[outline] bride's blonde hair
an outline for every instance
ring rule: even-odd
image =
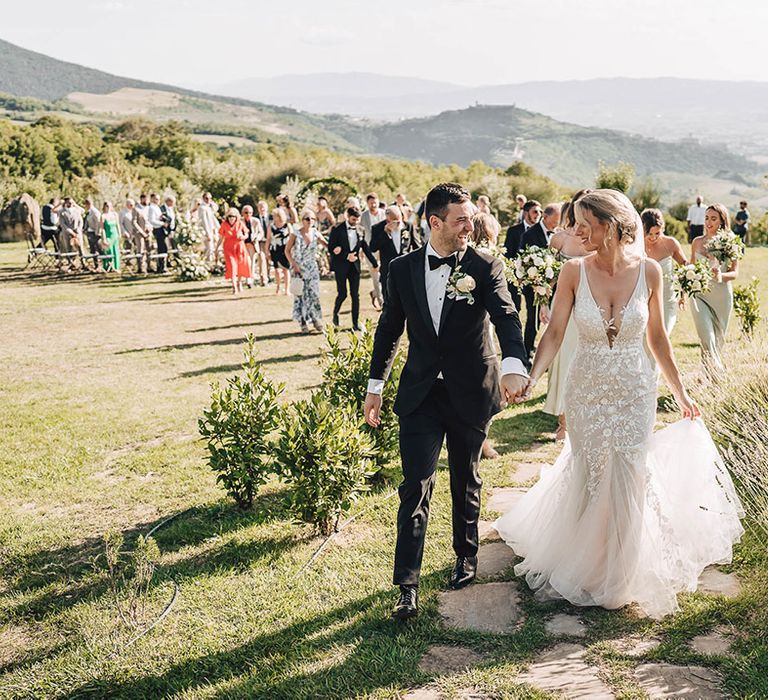
[[[638,235],[643,232],[638,230],[639,217],[633,205],[626,195],[616,190],[608,189],[598,189],[583,195],[576,203],[577,210],[588,210],[602,223],[608,225],[609,230],[616,233],[619,242],[629,244],[634,242]]]

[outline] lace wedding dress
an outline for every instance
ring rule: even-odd
[[[515,506],[493,524],[505,541],[524,560],[515,567],[540,599],[563,598],[577,605],[596,605],[611,609],[635,602],[648,614],[657,618],[678,609],[676,593],[696,590],[698,577],[707,564],[731,561],[733,543],[744,533],[739,519],[744,514],[729,475],[702,420],[682,420],[654,434],[657,376],[642,345],[649,313],[644,261],[631,297],[616,321],[605,319],[592,294],[582,258],[573,315],[578,331],[578,343],[566,384],[565,397],[568,437],[556,464],[543,468],[539,481]]]

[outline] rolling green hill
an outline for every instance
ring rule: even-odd
[[[724,148],[702,145],[692,140],[666,142],[613,130],[584,127],[555,120],[548,117],[511,106],[477,106],[461,110],[448,111],[432,117],[363,126],[337,121],[331,125],[342,136],[365,150],[396,156],[422,159],[436,164],[451,163],[466,165],[477,159],[502,168],[521,159],[558,181],[574,186],[592,181],[599,161],[610,163],[622,161],[632,163],[641,177],[663,172],[677,172],[704,177],[718,177],[726,179],[753,178],[759,169],[755,163]]]

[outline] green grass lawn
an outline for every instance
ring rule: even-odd
[[[18,244],[0,245],[0,697],[261,698],[391,698],[434,679],[418,670],[419,659],[430,644],[465,644],[487,654],[487,662],[474,670],[436,679],[446,692],[475,684],[494,697],[544,697],[515,685],[515,674],[555,640],[546,634],[543,621],[556,610],[570,610],[566,603],[537,604],[524,587],[525,624],[513,635],[469,634],[445,629],[437,612],[437,593],[444,589],[453,557],[450,545],[450,505],[446,468],[439,471],[425,556],[421,616],[411,625],[397,625],[388,619],[394,591],[390,584],[396,502],[388,483],[355,504],[359,516],[303,575],[295,577],[322,541],[306,526],[290,521],[278,483],[263,488],[251,513],[239,512],[216,484],[197,436],[197,420],[209,397],[209,381],[224,379],[240,367],[245,333],[254,333],[265,372],[286,384],[285,401],[307,396],[320,380],[324,337],[300,335],[291,319],[290,301],[267,287],[233,298],[220,280],[182,284],[169,277],[124,278],[101,275],[63,277],[20,272],[25,250]],[[640,617],[635,610],[583,609],[590,659],[621,698],[644,697],[629,675],[630,661],[612,649],[608,641],[633,634],[658,636],[663,644],[648,658],[716,667],[733,697],[768,698],[768,564],[762,548],[750,537],[738,548],[733,568],[743,580],[744,592],[733,601],[691,594],[681,596],[682,612],[659,622]],[[107,578],[94,567],[108,529],[123,530],[129,543],[175,513],[180,515],[155,533],[162,556],[149,597],[148,621],[163,609],[178,582],[180,595],[170,615],[143,639],[124,649],[135,631],[121,623],[108,592]],[[503,458],[481,465],[486,487],[508,485],[516,462],[551,461],[559,450],[552,440],[556,419],[541,412],[542,394],[534,402],[505,410],[494,422],[490,433]],[[732,657],[702,657],[688,649],[687,640],[717,625],[733,625],[737,638]],[[678,360],[688,375],[697,372],[698,349],[690,315],[684,312],[673,335]],[[749,250],[741,277],[768,277],[768,249]],[[328,317],[334,293],[332,282],[322,283],[323,307]],[[741,342],[734,322],[729,342]],[[363,292],[365,315],[375,318]],[[677,418],[662,411],[661,422]]]

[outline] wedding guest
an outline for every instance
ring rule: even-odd
[[[41,208],[41,243],[43,248],[47,248],[47,243],[52,241],[54,251],[59,252],[59,247],[58,235],[59,227],[59,216],[57,210],[61,201],[57,197],[53,197]]]
[[[739,205],[739,209],[734,218],[733,232],[740,236],[744,244],[749,243],[749,225],[750,215],[747,206],[747,202],[742,200]]]
[[[90,256],[96,256],[101,255],[100,244],[101,214],[94,205],[91,198],[84,199],[84,230],[88,245],[88,252]],[[94,269],[98,269],[98,257],[93,257]]]
[[[159,196],[155,193],[151,193],[149,197],[149,204],[147,208],[147,221],[150,227],[155,241],[157,254],[156,258],[155,271],[159,274],[164,274],[165,272],[167,253],[167,232],[165,228],[165,223],[163,219]]]
[[[258,245],[261,269],[259,269],[261,286],[265,286],[273,281],[272,275],[270,272],[270,267],[269,248],[267,238],[271,221],[271,217],[268,204],[265,200],[260,200],[257,204],[257,217],[262,229],[264,232],[264,239],[259,241]]]
[[[335,275],[337,291],[333,312],[333,322],[335,326],[339,327],[339,313],[342,305],[347,296],[347,286],[351,297],[352,313],[352,326],[355,331],[360,330],[359,321],[360,256],[362,252],[369,261],[372,268],[377,269],[378,264],[365,239],[364,231],[359,225],[361,214],[359,209],[352,207],[346,210],[346,221],[338,225],[331,231],[328,241],[328,247],[331,253],[331,269]]]
[[[360,224],[364,231],[366,243],[370,246],[372,227],[385,219],[385,214],[380,205],[380,201],[376,193],[372,192],[366,196],[366,209],[362,213],[360,220]],[[371,301],[374,308],[380,310],[383,305],[383,298],[378,270],[372,269],[370,271],[373,289],[370,292]]]
[[[490,200],[488,196],[484,195],[480,195],[477,199],[477,207],[479,212],[482,213],[492,215]]]
[[[226,216],[220,227],[218,247],[223,247],[223,252],[225,264],[225,278],[231,280],[233,296],[243,291],[243,280],[247,280],[251,277],[251,273],[248,256],[245,245],[247,230],[236,208],[230,207],[227,211]]]
[[[388,296],[387,281],[390,262],[394,259],[413,250],[413,239],[403,222],[401,208],[395,205],[389,205],[385,211],[385,219],[375,224],[372,228],[370,248],[371,253],[379,255],[379,264],[380,280],[384,303],[386,304]]]
[[[560,220],[561,205],[557,202],[546,205],[542,213],[540,207],[527,208],[526,216],[530,224],[523,234],[521,244],[521,250],[529,246],[537,246],[545,249],[549,247],[551,237]],[[524,334],[524,343],[531,359],[535,351],[535,341],[539,326],[538,310],[535,303],[535,295],[532,287],[528,286],[523,288],[522,294],[526,303],[526,318]]]
[[[263,271],[266,267],[266,261],[265,256],[262,260],[262,251],[259,244],[266,239],[266,235],[262,227],[259,219],[253,216],[253,208],[249,205],[245,205],[242,210],[242,221],[246,228],[245,246],[249,258],[249,262],[252,275],[247,281],[249,288],[253,286],[257,271],[262,282],[262,287],[264,278]]]
[[[354,208],[358,210],[362,211],[362,205],[359,198],[355,196],[349,196],[346,200],[344,209],[343,213],[340,217],[338,223],[341,223],[342,218],[346,222],[347,212],[350,208]]]
[[[524,220],[524,207],[526,203],[527,199],[524,194],[518,194],[515,196],[515,200],[518,211],[518,223],[522,223]]]
[[[168,196],[160,207],[162,220],[166,233],[166,245],[170,244],[170,249],[175,251],[176,248],[175,233],[177,225],[176,208],[176,201],[174,196]]]
[[[132,237],[134,253],[137,257],[137,272],[142,273],[148,272],[149,268],[149,238],[151,230],[147,217],[148,209],[147,197],[146,194],[140,194],[139,203],[133,207],[133,217],[132,221],[133,231]]]
[[[293,273],[303,281],[302,294],[294,296],[293,309],[293,319],[298,322],[302,333],[308,333],[310,323],[316,331],[323,331],[322,314],[320,299],[320,275],[317,260],[318,246],[326,247],[328,243],[316,227],[316,214],[307,208],[303,213],[300,228],[290,234],[285,253]]]
[[[119,222],[123,240],[127,243],[126,248],[128,248],[132,245],[133,235],[133,219],[135,203],[133,199],[129,198],[125,201],[125,205],[121,210],[119,216]]]
[[[567,324],[561,345],[548,371],[548,386],[544,412],[558,417],[558,427],[555,434],[556,441],[563,441],[566,436],[567,427],[565,412],[565,386],[578,341],[578,331],[572,316]],[[593,190],[584,189],[577,192],[563,208],[561,215],[559,229],[550,238],[550,246],[555,252],[555,257],[564,264],[569,260],[584,257],[590,253],[581,237],[577,235],[576,212],[576,203],[584,196]],[[541,308],[540,321],[547,325],[551,314],[552,302],[550,306]]]
[[[59,246],[60,252],[66,254],[75,253],[81,257],[83,253],[83,209],[77,205],[71,197],[67,196],[63,201],[62,206],[59,212]],[[69,256],[67,260],[68,269],[74,269],[73,256]]]
[[[679,300],[673,286],[674,264],[686,264],[687,260],[680,244],[677,240],[664,234],[665,224],[663,214],[659,209],[649,208],[640,213],[644,231],[644,243],[646,256],[657,261],[661,266],[663,278],[663,321],[666,332],[670,336],[677,318],[677,311]]]
[[[497,247],[500,230],[499,222],[488,212],[479,211],[472,217],[473,229],[471,239],[477,248],[487,248],[493,250]],[[486,437],[482,445],[481,454],[484,459],[497,459],[500,455],[494,448],[487,437]],[[490,339],[495,349],[495,343],[492,335]],[[478,198],[478,204],[481,202]]]
[[[290,265],[285,254],[286,245],[293,229],[288,221],[285,210],[279,207],[272,210],[272,220],[267,233],[267,241],[270,257],[275,273],[276,287],[275,294],[280,294],[281,284],[284,284],[284,294],[289,295],[290,273]]]
[[[210,192],[205,192],[202,197],[198,210],[198,220],[204,232],[205,252],[205,257],[207,261],[212,262],[215,260],[216,252],[219,248],[218,239],[219,224],[216,214],[217,207],[213,201],[212,196]]]
[[[298,214],[296,208],[291,204],[289,196],[286,194],[279,194],[276,199],[278,207],[282,209],[286,213],[287,222],[293,226],[298,223]]]
[[[334,213],[329,207],[327,199],[323,196],[319,196],[317,201],[316,218],[318,231],[323,235],[336,225],[336,219]]]
[[[724,369],[721,353],[733,307],[733,281],[738,277],[738,261],[733,261],[728,265],[719,263],[706,249],[706,245],[720,229],[730,230],[729,214],[725,206],[716,202],[706,208],[704,222],[704,234],[694,239],[691,246],[691,260],[706,260],[712,268],[713,281],[709,291],[698,295],[691,300],[691,307],[697,333],[700,341],[703,365],[707,371],[716,374]]]
[[[394,203],[400,208],[403,222],[413,233],[416,216],[414,209],[404,193],[401,192],[396,194],[395,201]]]
[[[120,250],[121,234],[119,218],[112,206],[111,202],[105,201],[102,208],[102,214],[100,218],[100,226],[99,235],[101,247],[104,255],[109,257],[101,259],[104,271],[120,271]]]
[[[504,244],[506,255],[510,260],[516,258],[523,246],[522,242],[524,233],[532,226],[538,223],[542,212],[540,203],[535,200],[527,200],[523,205],[521,211],[523,217],[522,221],[510,227],[507,231]],[[520,311],[522,304],[522,300],[519,289],[516,285],[509,283],[509,291],[516,308]],[[518,194],[518,198],[523,196]]]
[[[190,222],[195,223],[199,223],[200,219],[200,208],[202,205],[202,198],[193,198],[188,214]]]
[[[701,195],[697,194],[695,204],[690,206],[687,213],[688,235],[688,242],[691,243],[697,237],[703,235],[704,229],[704,221],[706,208],[703,204],[703,200]]]

